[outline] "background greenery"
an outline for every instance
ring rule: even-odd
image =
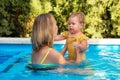
[[[84,12],[86,16],[86,25],[83,30],[84,33],[91,38],[120,38],[120,0],[0,0],[0,37],[30,37],[31,35],[31,31],[34,19],[36,16],[42,13],[46,13],[49,12],[53,13],[57,21],[57,22],[59,29],[59,33],[63,31],[67,30],[67,25],[66,21],[69,15],[73,12]]]

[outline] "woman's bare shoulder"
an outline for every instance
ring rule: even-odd
[[[57,55],[61,53],[56,50],[52,48],[51,52],[50,53],[54,55]]]

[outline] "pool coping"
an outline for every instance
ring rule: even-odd
[[[0,44],[31,44],[31,42],[30,38],[14,38],[10,37],[6,38],[7,37],[1,37],[0,40]],[[90,39],[88,40],[88,44],[118,44],[116,45],[120,44],[120,38],[105,38],[101,39]],[[62,41],[54,41],[54,44],[64,44],[65,42],[65,40],[60,40]]]

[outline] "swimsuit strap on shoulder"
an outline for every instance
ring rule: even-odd
[[[43,57],[40,62],[40,64],[43,64],[49,53],[52,48],[50,48]]]

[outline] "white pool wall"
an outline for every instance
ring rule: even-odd
[[[0,39],[0,43],[2,43],[5,44],[3,43],[8,44],[31,44],[31,38],[7,38],[1,37]],[[106,38],[102,39],[90,39],[88,40],[88,44],[120,44],[120,38]],[[60,40],[62,41],[54,41],[54,44],[64,44],[65,42],[65,40]]]

